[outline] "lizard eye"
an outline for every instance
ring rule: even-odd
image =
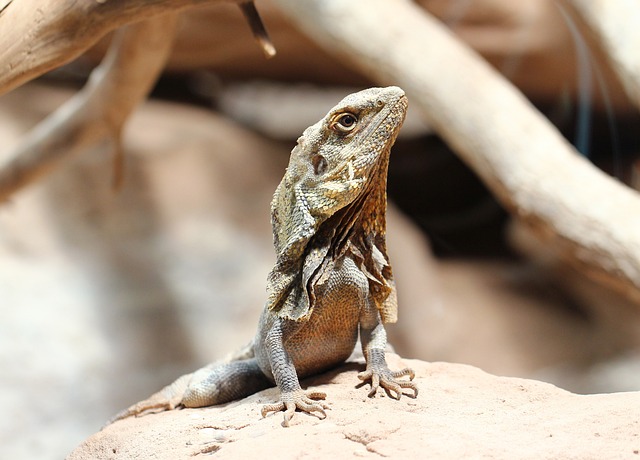
[[[337,114],[339,115],[335,116],[330,125],[331,129],[338,131],[342,133],[347,133],[353,130],[357,123],[358,119],[356,115],[346,112],[348,113]]]
[[[323,155],[317,154],[316,154],[312,157],[311,161],[314,168],[314,172],[316,175],[320,175],[326,172],[327,166],[327,162]]]

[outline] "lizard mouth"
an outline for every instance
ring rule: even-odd
[[[388,126],[390,130],[384,130],[389,132],[389,137],[393,136],[396,137],[403,123],[408,106],[408,99],[404,94],[395,101],[389,104],[387,104],[380,110],[387,113],[375,123],[370,125],[364,130],[362,134],[365,139],[370,137],[372,133],[377,132],[381,126]],[[389,117],[396,118],[393,123],[389,123]],[[388,144],[387,140],[384,144]],[[395,140],[394,138],[391,143]]]

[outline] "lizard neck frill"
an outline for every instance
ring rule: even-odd
[[[390,149],[396,138],[405,116],[407,107],[406,99],[398,88],[368,90],[347,97],[319,123],[307,129],[294,149],[287,171],[272,200],[272,220],[277,261],[268,278],[268,292],[267,309],[286,319],[303,321],[311,317],[315,302],[315,288],[322,275],[332,263],[349,256],[369,282],[370,298],[375,302],[383,322],[394,322],[396,318],[395,287],[386,249],[386,183]],[[363,118],[363,129],[355,131],[355,137],[341,136],[329,132],[333,116],[352,112]]]
[[[386,182],[389,153],[388,149],[380,158],[380,163],[375,166],[375,171],[369,175],[370,179],[361,195],[322,224],[308,245],[302,272],[310,311],[313,310],[316,299],[315,291],[318,281],[323,278],[323,274],[343,258],[350,257],[368,280],[371,298],[379,311],[384,323],[395,322],[397,317],[397,306],[395,285],[386,247]]]
[[[294,270],[284,270],[282,266],[276,265],[270,275],[270,285],[277,288],[271,291],[278,296],[270,299],[273,305],[278,302],[277,308],[281,315],[291,320],[304,321],[311,316],[316,302],[315,288],[325,271],[341,258],[350,257],[368,279],[371,297],[379,310],[383,323],[396,322],[397,306],[395,285],[386,247],[386,181],[388,162],[388,150],[381,158],[362,193],[352,202],[321,223],[315,233],[308,241],[300,258],[300,266]]]

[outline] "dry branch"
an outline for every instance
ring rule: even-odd
[[[267,59],[274,57],[276,53],[275,47],[273,46],[266,30],[253,1],[242,1],[239,6],[252,31],[254,37],[262,49],[264,54]]]
[[[483,180],[503,204],[549,241],[555,243],[565,258],[588,273],[636,299],[640,299],[640,199],[638,194],[609,177],[582,158],[545,118],[509,83],[476,54],[462,44],[442,25],[408,0],[355,0],[347,2],[340,0],[277,0],[285,13],[326,50],[340,55],[384,84],[397,84],[405,89],[411,102],[419,107],[439,134]]]
[[[627,94],[637,108],[640,108],[640,5],[637,0],[568,0],[591,28],[607,51],[607,55],[613,67],[619,76]]]
[[[167,15],[129,26],[119,31],[102,63],[93,71],[85,88],[30,132],[0,166],[0,202],[4,201],[13,192],[44,174],[61,161],[82,149],[108,139],[113,141],[116,152],[120,152],[120,133],[123,125],[131,112],[146,97],[163,69],[170,52],[176,23],[176,15]],[[122,158],[117,154],[116,159]]]
[[[19,0],[7,4],[4,10],[0,10],[0,86],[0,94],[5,93],[46,72],[62,65],[77,57],[109,32],[125,25],[152,18],[159,15],[176,12],[195,6],[223,2],[242,2],[242,10],[266,55],[271,56],[274,52],[251,2],[239,0],[130,0],[124,1],[102,0]]]

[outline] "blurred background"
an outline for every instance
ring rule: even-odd
[[[15,195],[0,207],[0,404],[7,415],[0,420],[0,458],[62,458],[118,411],[160,389],[175,378],[223,356],[252,338],[265,298],[266,276],[274,261],[268,205],[298,136],[346,94],[376,84],[369,75],[359,73],[317,47],[268,0],[256,3],[279,54],[265,61],[237,7],[224,4],[184,11],[181,16],[176,40],[169,62],[150,99],[139,107],[125,128],[123,143],[126,160],[122,187],[112,190],[113,152],[108,144],[90,148]],[[640,390],[640,306],[600,286],[551,256],[530,257],[540,250],[470,171],[413,110],[392,153],[389,176],[388,245],[398,287],[400,321],[389,328],[390,342],[403,357],[473,364],[493,374],[542,379],[574,392],[589,393]],[[595,165],[636,190],[640,187],[640,118],[589,29],[560,3],[552,0],[423,1],[418,2],[519,88],[577,149]],[[26,133],[81,88],[109,45],[108,37],[76,61],[0,97],[0,158],[20,143]]]

